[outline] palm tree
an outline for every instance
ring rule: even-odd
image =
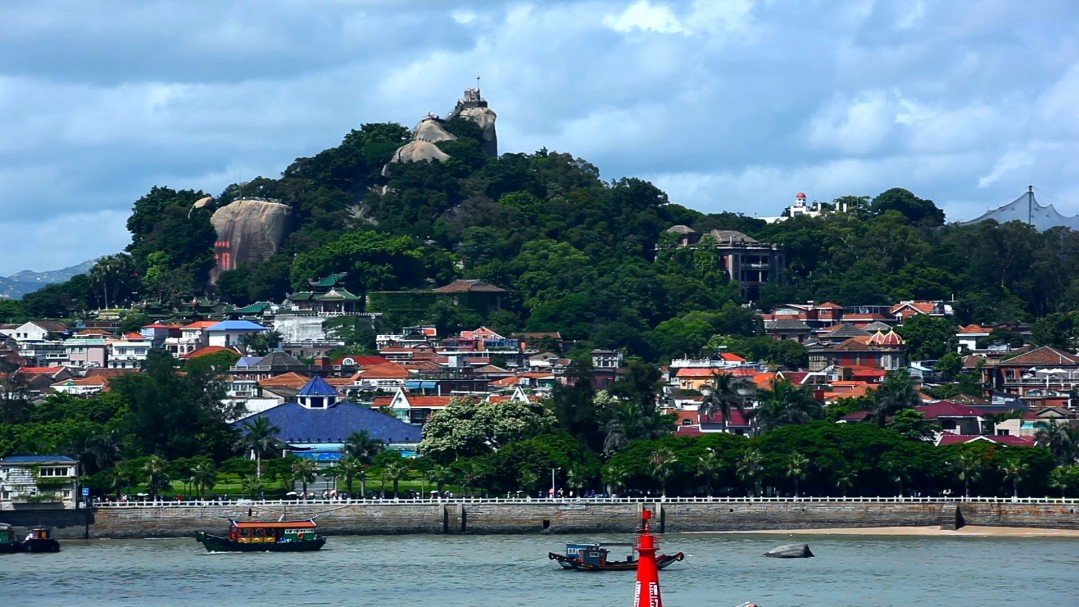
[[[1005,478],[1012,480],[1013,490],[1013,498],[1018,498],[1018,482],[1025,474],[1028,468],[1026,463],[1016,460],[1012,460],[1002,464],[1001,469]]]
[[[352,433],[346,438],[343,449],[345,453],[354,457],[362,464],[361,468],[359,472],[361,481],[361,495],[366,496],[366,469],[373,461],[375,457],[384,450],[384,444],[380,441],[371,437],[366,431],[358,431]]]
[[[763,470],[763,456],[757,449],[751,448],[747,448],[742,454],[737,463],[737,474],[739,478],[756,489],[758,496],[761,494],[760,475]]]
[[[1051,471],[1049,481],[1050,486],[1061,489],[1061,498],[1065,497],[1068,488],[1074,486],[1079,478],[1079,469],[1073,466],[1059,466]]]
[[[383,481],[388,481],[392,482],[394,499],[398,498],[398,492],[399,482],[405,474],[407,470],[405,466],[396,462],[392,462],[383,467],[383,471],[382,475]]]
[[[351,454],[345,454],[339,461],[337,467],[346,480],[346,489],[351,497],[353,489],[353,478],[363,472],[363,463],[357,458]]]
[[[749,390],[749,383],[743,378],[737,378],[729,373],[717,373],[713,373],[711,384],[701,390],[704,396],[698,410],[700,416],[711,416],[719,413],[722,417],[722,431],[726,433],[730,416],[734,410],[744,413],[747,402],[744,393]]]
[[[723,464],[717,455],[714,448],[709,447],[705,449],[705,454],[699,457],[697,463],[697,476],[701,477],[704,481],[708,497],[712,497],[714,480],[718,475],[722,468]]]
[[[629,475],[629,470],[623,465],[612,463],[608,463],[604,468],[603,473],[603,477],[605,481],[608,495],[613,495],[615,490],[624,487]]]
[[[913,407],[919,404],[920,400],[914,388],[914,383],[905,369],[888,372],[884,380],[873,396],[872,416],[880,427],[884,427],[888,418],[900,410]]]
[[[568,468],[567,475],[567,485],[571,490],[576,489],[579,498],[581,491],[589,477],[586,472],[580,465],[573,465]]]
[[[253,420],[242,424],[245,431],[244,441],[245,447],[251,448],[256,460],[256,477],[261,479],[261,460],[263,453],[280,442],[275,437],[280,432],[280,428],[276,427],[268,417],[258,416]]]
[[[887,453],[882,462],[882,468],[889,473],[898,486],[898,495],[902,498],[904,491],[904,483],[910,478],[910,467],[908,463],[901,454]]]
[[[168,462],[161,456],[155,454],[149,456],[140,470],[146,475],[148,487],[152,501],[157,501],[157,497],[160,490],[168,485],[169,481],[168,474]]]
[[[435,485],[439,496],[443,495],[443,489],[446,484],[452,481],[453,475],[452,470],[445,466],[436,464],[427,471],[426,476],[430,483]]]
[[[661,493],[661,497],[666,498],[667,481],[673,470],[672,466],[678,459],[670,449],[662,448],[653,451],[650,455],[649,460],[653,476],[660,482]]]
[[[216,482],[216,468],[211,460],[206,459],[198,462],[192,469],[192,476],[200,499],[204,496],[204,492],[211,490],[214,486]]]
[[[1034,436],[1037,446],[1047,447],[1061,465],[1070,465],[1075,463],[1079,452],[1079,427],[1068,424],[1060,424],[1055,418],[1035,423],[1036,431]]]
[[[810,462],[805,456],[797,452],[793,452],[789,457],[786,475],[794,481],[794,497],[797,498],[800,494],[799,488],[800,480],[804,479],[807,475]]]
[[[852,468],[848,466],[840,470],[837,474],[835,480],[836,487],[842,491],[842,496],[847,498],[848,490],[853,487],[857,472]]]
[[[784,425],[803,424],[823,417],[823,409],[820,403],[814,399],[811,391],[805,386],[796,386],[786,379],[773,378],[768,389],[759,391],[759,406],[750,413],[758,432],[763,433]]]
[[[958,478],[964,482],[964,497],[970,497],[970,483],[978,478],[981,474],[982,462],[976,453],[969,452],[963,452],[951,464]]]
[[[304,499],[307,499],[307,493],[308,483],[315,481],[317,471],[317,467],[315,461],[308,459],[298,458],[291,464],[291,472],[292,482],[301,482]]]
[[[245,476],[241,478],[241,488],[244,495],[249,496],[253,499],[258,499],[264,489],[263,483],[260,477],[256,476]]]

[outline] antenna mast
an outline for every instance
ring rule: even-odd
[[[1033,225],[1033,208],[1034,204],[1033,187],[1032,185],[1028,185],[1028,191],[1027,195],[1028,199],[1028,225]]]

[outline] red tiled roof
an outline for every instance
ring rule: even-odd
[[[385,364],[391,362],[383,356],[363,355],[351,355],[349,356],[339,357],[331,361],[332,364],[336,366],[342,366],[345,359],[352,359],[353,363],[361,367],[372,367]]]
[[[278,375],[258,381],[259,385],[265,387],[283,387],[292,388],[298,390],[304,386],[309,380],[309,378],[301,374],[294,372],[289,372]]]
[[[361,370],[355,375],[359,378],[366,379],[404,379],[409,378],[410,374],[407,368],[398,364],[389,362]]]
[[[481,279],[458,279],[447,285],[442,286],[433,290],[438,293],[474,293],[478,292],[495,293],[506,293],[505,289],[492,285]]]
[[[411,407],[431,408],[435,408],[448,406],[452,398],[449,396],[426,396],[408,395],[407,399]]]
[[[108,378],[100,376],[86,376],[88,377],[75,378],[67,380],[63,380],[54,384],[53,387],[60,386],[74,385],[81,386],[98,386],[102,387],[106,386],[108,382]]]
[[[1043,346],[1034,350],[1000,362],[999,366],[1048,366],[1079,365],[1079,356],[1048,346]]]
[[[935,420],[941,417],[981,417],[985,414],[980,410],[948,401],[940,401],[938,402],[916,407],[915,409],[923,414],[926,420]]]
[[[181,327],[182,330],[187,330],[204,329],[219,323],[216,321],[197,321]]]
[[[728,352],[720,353],[720,358],[725,361],[730,362],[735,362],[742,363],[746,362],[746,359],[736,354]]]
[[[976,324],[969,324],[969,325],[961,327],[958,331],[959,334],[989,334],[991,331],[991,329],[980,326]]]
[[[31,367],[22,367],[17,371],[22,374],[41,375],[53,375],[66,369],[62,366],[36,367]]]
[[[226,351],[231,352],[236,352],[230,348],[219,346],[206,346],[184,355],[179,358],[184,359],[191,359]]]
[[[746,414],[736,409],[731,411],[730,418],[728,422],[728,427],[749,427],[749,422]],[[709,424],[722,425],[724,417],[721,412],[710,415],[699,415],[700,424]]]
[[[382,407],[388,407],[392,405],[393,397],[391,396],[376,396],[372,404],[373,407],[381,408]]]
[[[680,436],[685,436],[694,437],[703,436],[704,433],[700,430],[699,426],[693,425],[687,426],[678,426],[675,432],[675,435]]]
[[[515,376],[511,376],[499,379],[490,382],[491,386],[497,388],[501,388],[510,387],[518,384],[519,378]]]

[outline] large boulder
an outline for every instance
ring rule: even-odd
[[[433,162],[431,161],[443,162],[451,157],[434,144],[426,141],[418,140],[413,140],[401,146],[396,150],[388,164],[384,167],[382,173],[384,176],[388,174],[390,164],[401,163],[426,162]]]
[[[434,118],[425,118],[414,130],[411,139],[433,143],[445,141],[451,141],[457,138],[445,130],[440,122]]]
[[[211,222],[217,233],[217,242],[215,248],[215,267],[211,274],[211,282],[215,282],[221,272],[234,269],[245,263],[264,261],[276,252],[283,243],[291,228],[291,207],[277,202],[262,200],[240,199],[216,210],[211,217]]]
[[[773,549],[765,553],[763,556],[775,558],[809,558],[814,556],[807,544],[786,544]]]
[[[483,138],[482,149],[485,154],[492,157],[497,157],[497,136],[495,125],[497,114],[492,110],[486,107],[472,107],[459,110],[457,115],[475,123],[483,130]]]

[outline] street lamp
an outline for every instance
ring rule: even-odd
[[[555,475],[557,470],[558,471],[562,469],[559,467],[551,467],[551,481],[550,498],[553,499],[555,498],[556,479]]]

